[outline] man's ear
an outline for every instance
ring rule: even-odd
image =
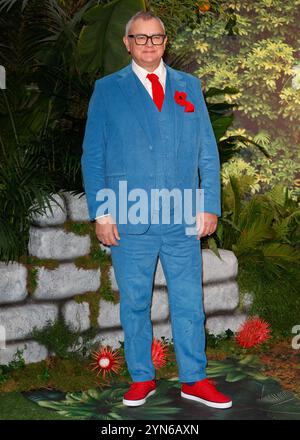
[[[127,50],[130,55],[130,49],[128,39],[125,35],[123,38],[123,42],[126,47]]]

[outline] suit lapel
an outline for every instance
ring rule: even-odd
[[[118,76],[117,81],[133,113],[135,118],[139,123],[146,135],[149,143],[153,143],[153,128],[150,127],[151,119],[147,113],[147,107],[141,98],[140,90],[138,88],[138,84],[130,62],[129,65],[120,71]],[[183,108],[177,104],[174,99],[176,89],[177,91],[186,91],[186,82],[178,72],[165,64],[167,71],[166,87],[170,87],[171,96],[171,100],[173,107],[174,116],[175,146],[175,152],[177,153],[181,138],[183,125]]]
[[[172,68],[165,64],[167,71],[167,78],[168,84],[171,89],[171,100],[173,104],[173,112],[175,121],[174,123],[175,135],[174,140],[175,138],[175,152],[177,156],[179,146],[181,138],[183,126],[183,108],[176,103],[174,97],[176,91],[186,91],[186,81]]]
[[[138,84],[136,80],[135,76],[130,63],[126,68],[121,71],[117,80],[120,87],[133,113],[135,120],[137,120],[144,131],[150,144],[153,140],[153,136],[151,131],[149,114],[147,116],[146,108],[145,104],[141,98],[141,94],[138,88]],[[150,94],[148,99],[151,99]]]

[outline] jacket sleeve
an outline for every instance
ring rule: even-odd
[[[220,167],[220,161],[218,147],[203,94],[201,85],[201,81],[197,78],[197,85],[198,97],[200,101],[200,112],[201,116],[200,123],[200,150],[198,162],[198,167],[200,175],[200,187],[203,191],[202,197],[204,198],[204,207],[202,211],[215,214],[219,217],[221,216],[221,190]]]
[[[86,195],[90,220],[94,220],[97,216],[108,213],[107,208],[102,212],[98,211],[103,201],[96,201],[97,192],[105,187],[105,162],[106,140],[106,126],[105,103],[101,90],[100,83],[96,81],[93,93],[90,100],[89,104],[82,150],[81,165],[84,189]]]

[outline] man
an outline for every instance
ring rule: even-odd
[[[183,397],[220,409],[229,408],[232,404],[231,399],[218,391],[206,376],[205,335],[201,280],[202,262],[200,248],[200,237],[215,232],[218,218],[221,214],[220,201],[220,165],[217,147],[201,88],[199,79],[189,74],[172,69],[162,61],[167,39],[162,21],[150,12],[138,12],[128,23],[123,41],[133,61],[126,67],[97,81],[89,106],[87,122],[83,146],[82,167],[84,183],[91,220],[96,220],[96,235],[103,244],[111,246],[112,261],[120,294],[120,318],[124,333],[124,346],[126,362],[133,382],[124,396],[123,403],[129,406],[139,406],[156,391],[155,372],[151,357],[152,335],[152,326],[150,313],[153,278],[158,257],[160,258],[167,282],[173,338]],[[178,223],[175,219],[175,211],[182,206],[182,201],[173,203],[170,207],[170,223],[162,222],[162,199],[144,198],[139,208],[148,212],[138,222],[133,197],[126,200],[119,187],[125,182],[130,191],[143,190],[148,197],[153,189],[172,191],[175,187],[182,193],[191,187],[194,193],[199,184],[198,169],[200,173],[201,187],[204,192],[204,208],[196,210],[196,234],[187,233],[186,220]],[[117,202],[107,205],[100,193],[105,187],[114,192]],[[135,212],[134,221],[123,221],[122,207],[127,214]],[[196,208],[192,202],[193,213]]]

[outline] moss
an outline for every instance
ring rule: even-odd
[[[119,302],[119,295],[112,290],[111,282],[110,279],[109,274],[111,266],[110,261],[111,260],[106,260],[106,261],[102,263],[101,270],[101,280],[100,293],[101,297],[107,301],[110,301],[116,304],[117,303]]]
[[[0,394],[0,420],[65,420],[76,419],[76,417],[66,417],[35,404],[21,394],[16,392],[11,393],[4,393]]]
[[[87,255],[76,258],[74,261],[75,266],[78,268],[89,270],[90,269],[98,269],[101,265],[100,260],[92,260],[90,256],[91,255]]]
[[[53,270],[59,267],[59,260],[53,259],[42,259],[32,256],[22,256],[20,260],[18,260],[28,268],[30,268],[36,266],[40,267],[44,267],[50,270]]]
[[[64,227],[66,230],[71,231],[79,235],[89,234],[91,241],[91,248],[89,254],[81,257],[76,258],[74,262],[76,267],[87,270],[101,268],[101,277],[99,290],[93,294],[92,292],[88,292],[84,295],[76,296],[76,301],[79,302],[86,301],[90,303],[91,319],[92,325],[96,325],[99,308],[100,297],[108,301],[115,303],[119,303],[119,295],[112,290],[109,276],[109,272],[112,265],[111,258],[105,251],[101,249],[100,244],[95,232],[95,226],[91,223],[83,223],[65,222]]]
[[[89,316],[91,324],[92,327],[97,328],[98,326],[97,317],[98,319],[99,309],[100,296],[99,292],[87,292],[83,294],[77,295],[73,298],[77,303],[81,303],[86,302],[89,304],[89,312],[90,312]]]
[[[35,267],[28,267],[27,284],[27,290],[29,294],[33,294],[37,286],[37,279],[38,269]]]
[[[59,266],[59,261],[52,259],[40,259],[36,257],[27,255],[23,255],[18,261],[25,266],[28,270],[27,281],[27,290],[29,294],[33,294],[37,286],[37,281],[38,267],[45,267],[46,269],[53,270],[57,269]]]
[[[80,236],[85,235],[89,235],[93,229],[93,225],[89,222],[73,222],[69,220],[70,221],[66,221],[62,226],[66,233],[71,232],[75,234]]]
[[[61,359],[57,357],[50,357],[41,362],[26,365],[22,370],[16,370],[11,373],[9,379],[0,386],[0,392],[26,391],[43,388],[51,388],[63,391],[87,390],[101,384],[101,378],[97,378],[95,372],[91,372],[91,358],[81,359]]]

